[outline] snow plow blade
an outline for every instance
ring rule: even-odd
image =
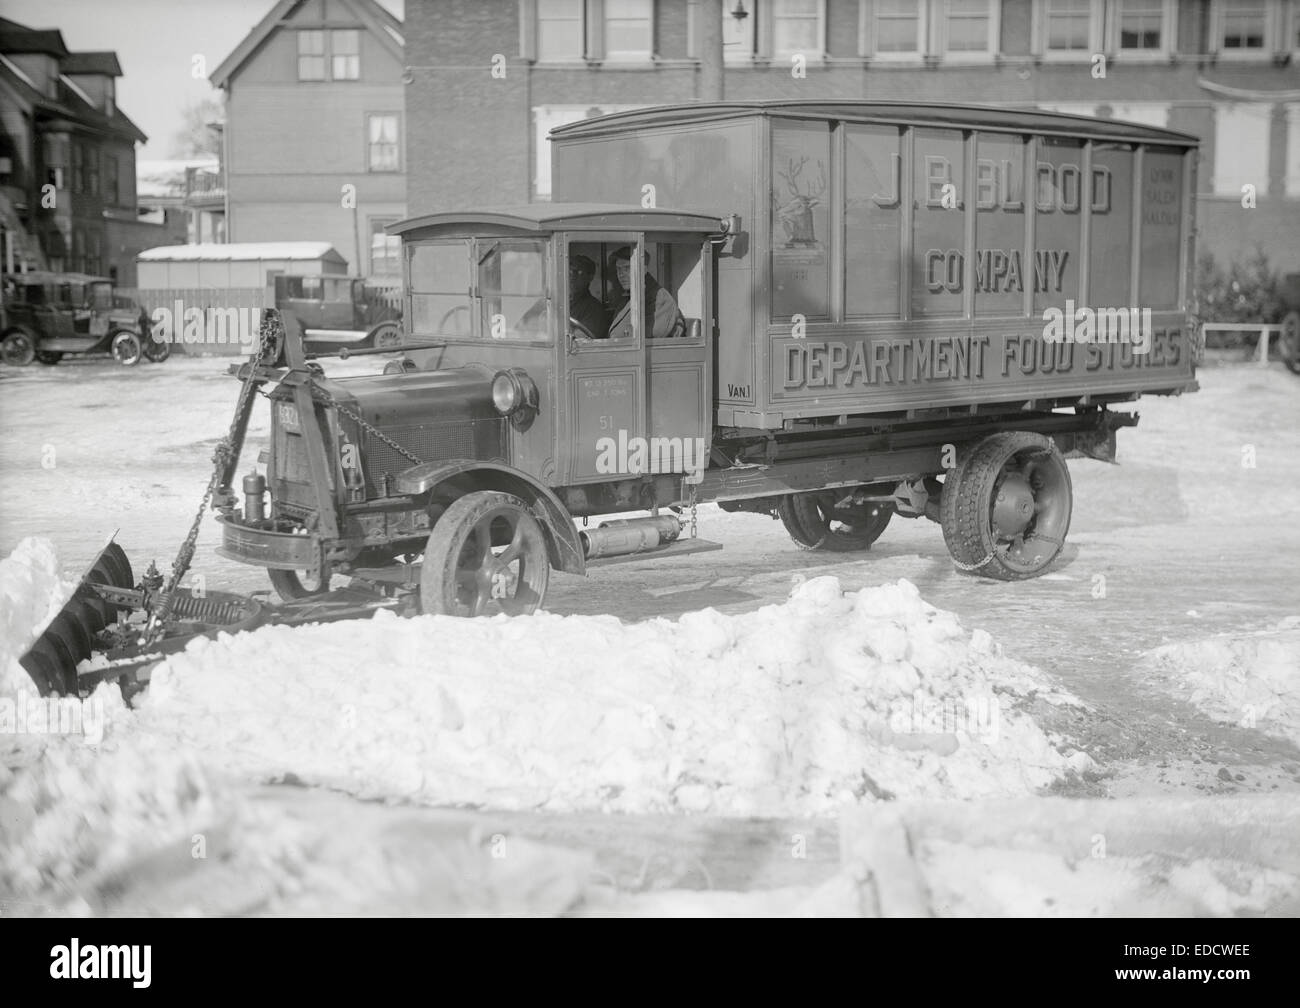
[[[177,588],[169,602],[161,587],[163,579],[152,564],[137,584],[122,547],[111,541],[96,558],[65,605],[19,661],[43,696],[88,696],[100,682],[116,680],[127,697],[145,688],[153,667],[184,648],[197,637],[251,630],[268,624],[292,626],[371,616],[377,609],[392,609],[406,616],[415,613],[410,597],[386,594],[368,587],[349,587],[279,605],[271,605],[256,598],[225,592]]]
[[[227,593],[177,589],[161,633],[147,634],[148,619],[164,600],[157,590],[162,580],[152,566],[137,586],[130,563],[120,545],[111,540],[90,565],[71,597],[19,661],[42,695],[79,696],[107,678],[122,677],[183,647],[197,635],[251,628],[259,623],[263,607],[253,599]],[[92,659],[90,666],[79,673],[78,666]]]

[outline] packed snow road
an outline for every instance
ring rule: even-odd
[[[1074,519],[1064,556],[1047,576],[1023,583],[1002,583],[962,575],[952,567],[936,524],[895,519],[869,554],[844,556],[801,552],[772,519],[700,508],[699,534],[724,544],[725,551],[674,560],[636,562],[595,570],[585,579],[554,575],[546,608],[558,614],[611,614],[630,621],[710,608],[735,615],[785,600],[799,580],[832,573],[846,591],[908,579],[929,603],[958,614],[968,629],[985,628],[1011,657],[1039,666],[1088,707],[1044,706],[1037,719],[1093,756],[1102,772],[1067,786],[1066,792],[1105,795],[1300,789],[1300,754],[1285,712],[1296,690],[1300,536],[1300,382],[1280,368],[1229,363],[1200,370],[1201,393],[1176,399],[1147,399],[1131,406],[1143,415],[1138,428],[1119,432],[1119,466],[1074,459]],[[220,359],[182,358],[132,369],[96,362],[0,371],[0,468],[6,488],[0,499],[0,556],[31,534],[53,539],[69,572],[90,558],[112,531],[139,568],[153,557],[164,571],[187,531],[210,470],[212,449],[226,430],[237,387]],[[264,573],[216,557],[217,526],[207,515],[193,569],[210,587],[247,592],[267,589]],[[245,451],[246,469],[266,441],[266,409],[257,410]],[[335,364],[330,371],[359,374],[378,370],[381,358]]]

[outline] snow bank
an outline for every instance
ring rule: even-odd
[[[28,537],[22,540],[9,556],[0,561],[0,696],[37,696],[35,686],[18,661],[54,617],[76,588],[76,580],[63,578],[53,545],[47,540]]]
[[[1190,642],[1166,645],[1147,653],[1141,665],[1171,680],[1179,693],[1212,718],[1284,736],[1300,744],[1300,627],[1296,618],[1283,621],[1271,631],[1240,635],[1226,635]]]
[[[439,616],[403,620],[382,612],[370,621],[264,631],[197,643],[156,671],[135,726],[164,745],[249,781],[288,777],[366,797],[512,809],[709,812],[734,815],[797,815],[830,813],[843,802],[889,796],[966,798],[1031,793],[1065,774],[1071,765],[1017,703],[1049,685],[1038,671],[1002,656],[987,634],[964,632],[956,617],[926,604],[907,581],[846,595],[833,577],[804,583],[787,603],[734,617],[707,610],[628,626],[613,617],[554,616],[466,621]]]
[[[803,583],[786,603],[733,617],[709,610],[629,625],[611,617],[555,616],[464,621],[440,616],[402,620],[385,611],[368,620],[202,639],[158,669],[137,710],[126,709],[115,686],[102,685],[91,701],[103,705],[104,743],[57,735],[0,738],[0,891],[35,893],[58,881],[102,873],[145,850],[182,842],[213,819],[226,820],[247,784],[287,779],[367,798],[516,810],[662,812],[781,816],[828,814],[847,802],[888,797],[974,797],[1030,794],[1089,762],[1082,753],[1060,753],[1021,707],[1028,697],[1070,703],[1035,669],[1004,657],[986,632],[966,632],[954,615],[927,605],[908,581],[846,594],[833,577]],[[68,592],[49,545],[28,542],[0,568],[8,666]],[[252,842],[251,857],[280,857],[279,841]]]

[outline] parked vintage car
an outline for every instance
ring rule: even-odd
[[[382,290],[357,277],[326,275],[279,275],[274,278],[275,305],[278,310],[292,312],[303,327],[307,352],[330,354],[345,347],[349,350],[381,348],[402,349],[401,311],[384,296]]]
[[[1283,303],[1283,315],[1281,321],[1280,353],[1285,364],[1293,373],[1300,374],[1300,273],[1292,273],[1284,276],[1281,287],[1281,299]]]
[[[26,366],[34,361],[54,366],[67,354],[109,353],[122,365],[136,365],[143,357],[153,361],[164,361],[171,352],[168,343],[151,340],[148,315],[134,302],[115,295],[111,279],[77,273],[34,272],[6,275],[3,279],[3,298],[0,302],[0,361],[13,366]]]

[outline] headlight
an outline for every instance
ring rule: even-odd
[[[503,415],[508,415],[515,411],[523,402],[523,390],[516,376],[510,372],[498,372],[492,383],[492,396],[495,408]]]
[[[521,429],[526,429],[538,412],[539,396],[537,386],[523,369],[513,368],[508,370],[498,372],[494,377],[491,388],[493,404],[499,413],[510,418],[512,424]]]

